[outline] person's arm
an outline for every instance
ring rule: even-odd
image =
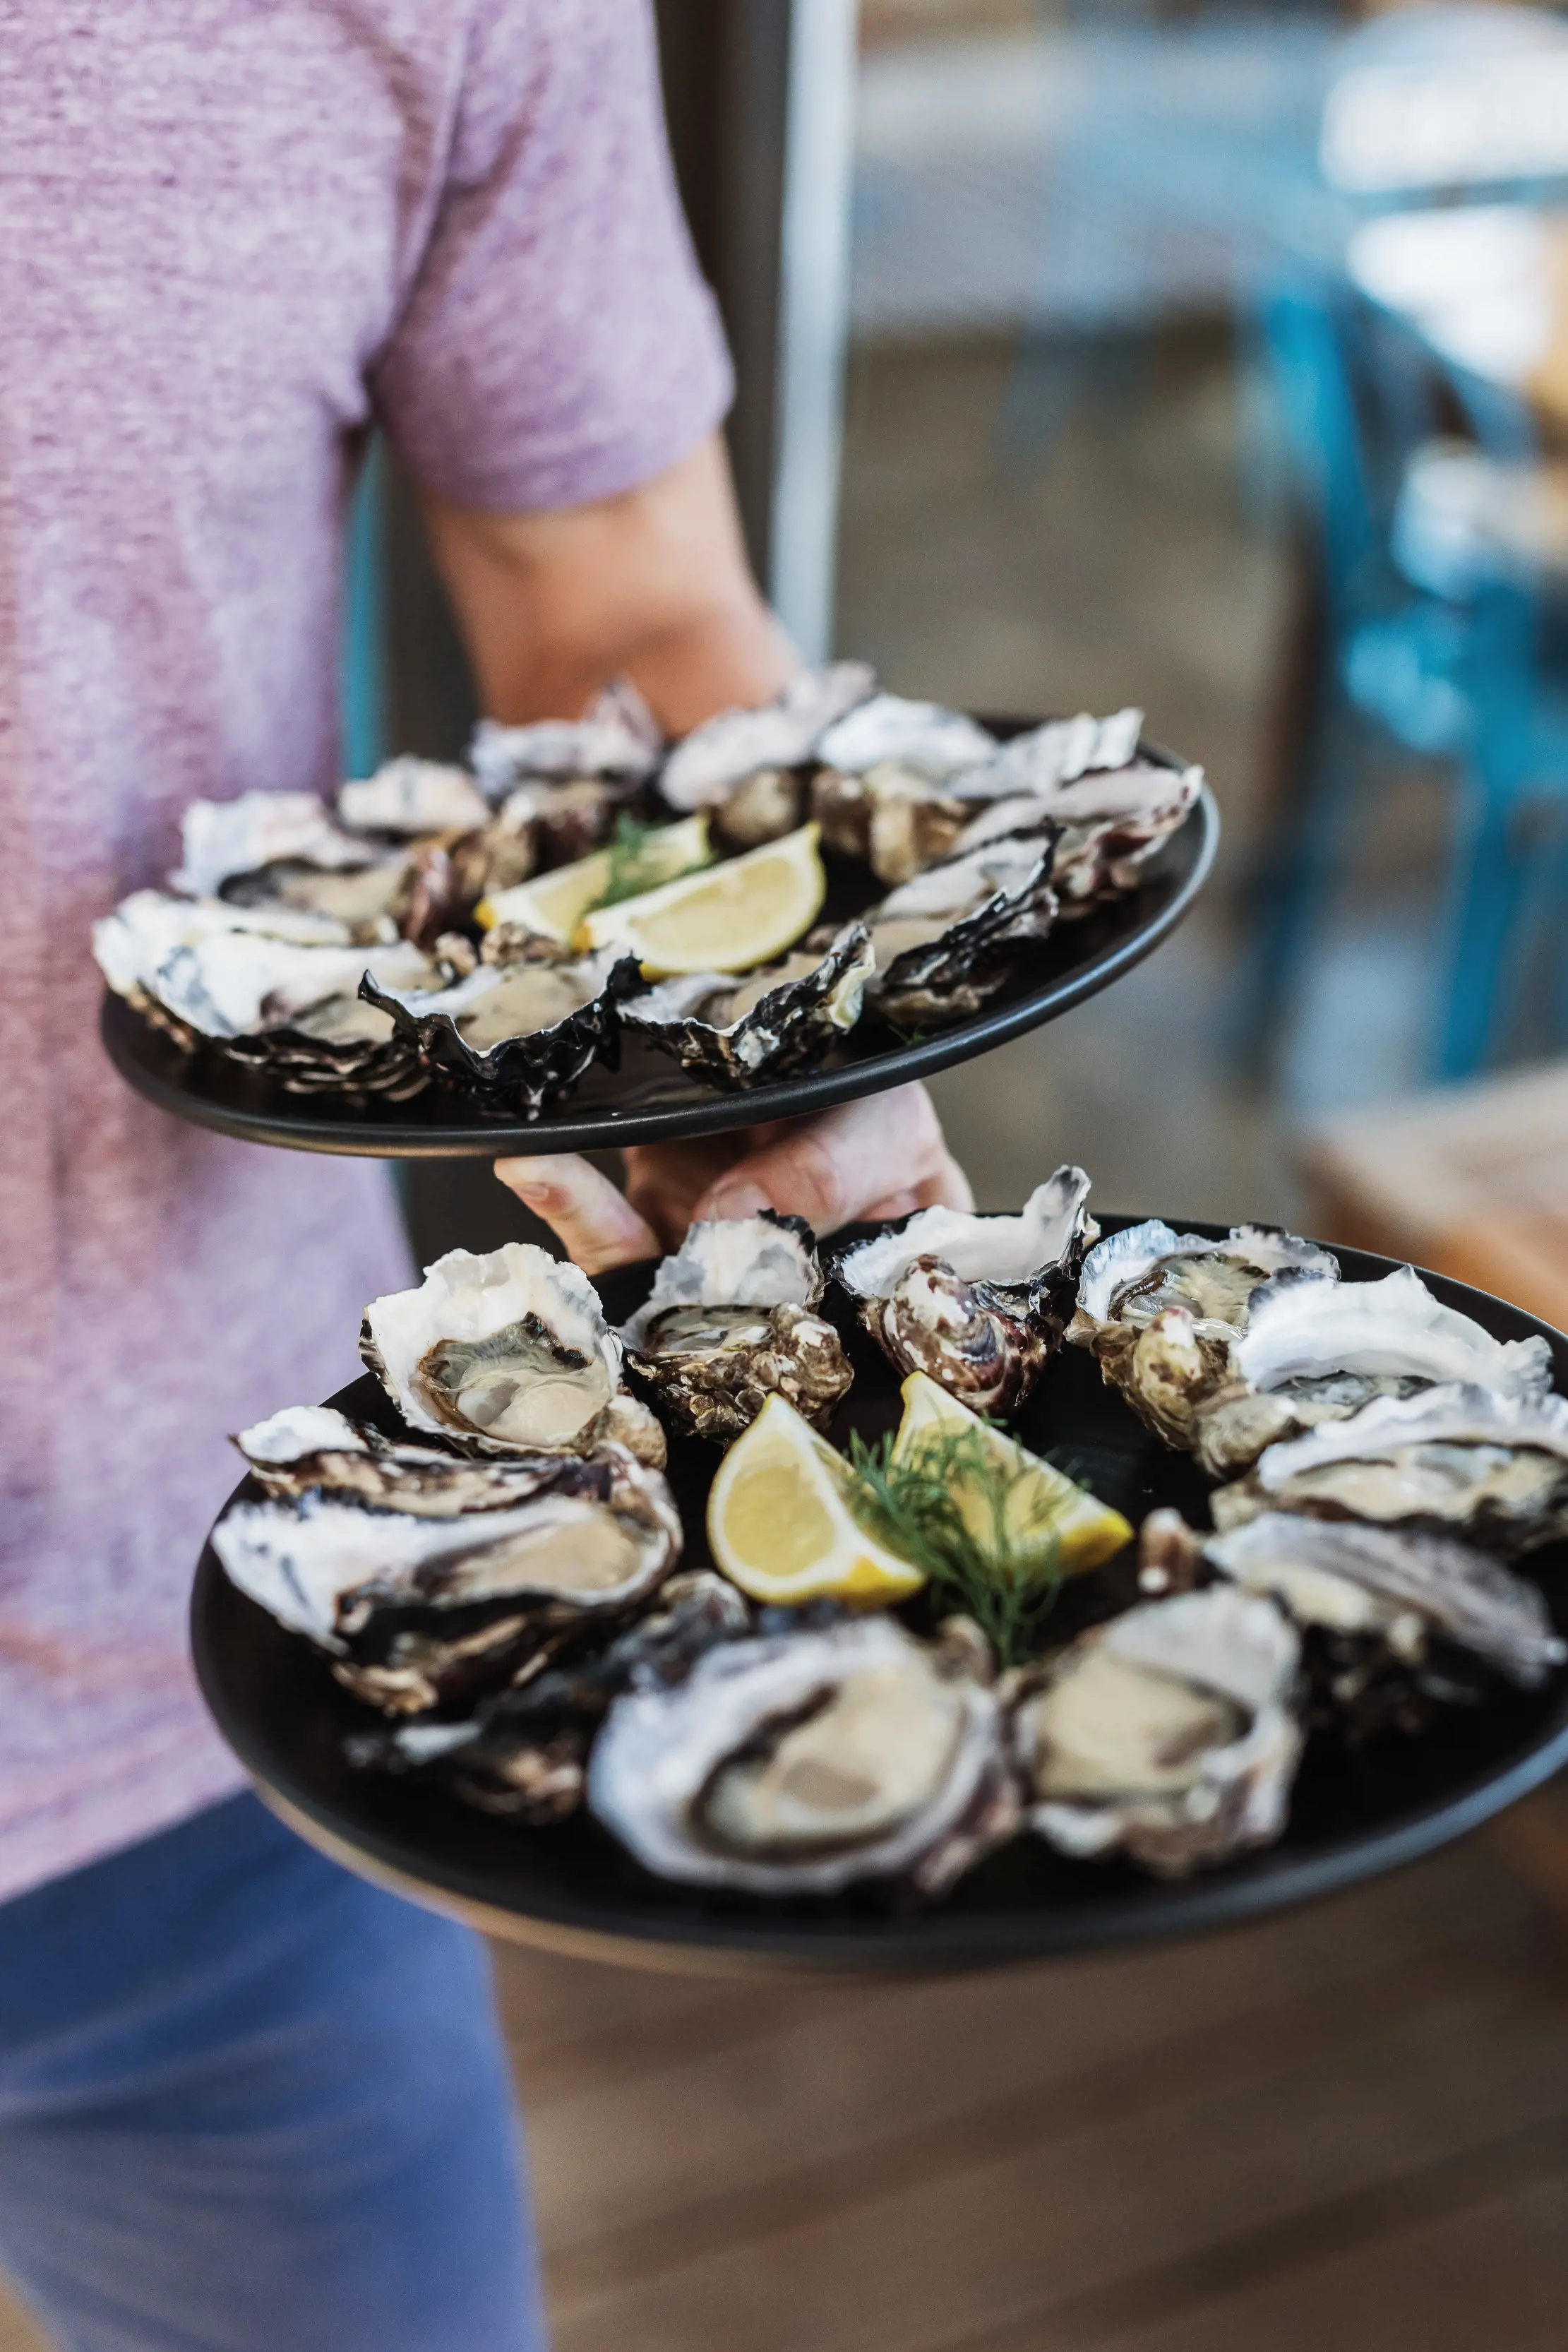
[[[470,652],[485,708],[504,722],[576,715],[595,691],[617,675],[632,678],[668,733],[683,733],[720,709],[768,701],[800,665],[758,591],[746,562],[722,441],[715,435],[678,464],[632,491],[595,504],[529,515],[501,516],[429,499],[424,505],[435,554]],[[591,1273],[676,1245],[694,1217],[750,1214],[762,1206],[804,1214],[821,1233],[862,1216],[893,1217],[937,1202],[967,1208],[973,1200],[923,1087],[910,1087],[817,1118],[735,1133],[696,1146],[630,1150],[624,1196],[585,1160],[561,1155],[499,1161],[496,1173],[553,1229],[574,1260]]]

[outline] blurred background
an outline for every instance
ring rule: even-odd
[[[738,362],[733,446],[753,557],[805,651],[868,656],[896,690],[996,714],[1145,707],[1151,733],[1209,771],[1227,828],[1220,873],[1188,926],[1123,986],[935,1087],[985,1206],[1009,1206],[1061,1159],[1082,1160],[1104,1207],[1222,1219],[1275,1218],[1459,1273],[1568,1324],[1568,15],[1543,8],[1138,0],[661,0],[667,98],[684,196]],[[498,1956],[532,2139],[559,2352],[1555,2352],[1568,2337],[1568,1834],[1551,1794],[1488,1836],[1354,1897],[1215,1943],[923,1985],[671,1979],[517,1949]],[[352,772],[395,748],[450,755],[466,740],[473,699],[401,484],[378,466],[357,510],[347,677]],[[423,1255],[525,1229],[483,1165],[411,1171],[409,1210]]]

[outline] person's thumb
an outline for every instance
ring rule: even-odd
[[[494,1165],[497,1177],[550,1227],[572,1261],[591,1275],[660,1253],[655,1233],[609,1179],[584,1159],[574,1155],[542,1155],[500,1160]]]

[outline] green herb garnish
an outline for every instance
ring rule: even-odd
[[[660,834],[670,829],[648,826],[624,813],[618,817],[613,838],[608,845],[609,877],[605,888],[583,912],[595,911],[640,896],[675,877],[659,853]]]
[[[987,1444],[988,1424],[923,1434],[905,1457],[895,1456],[893,1433],[868,1446],[856,1433],[851,1434],[849,1462],[862,1487],[858,1501],[881,1540],[924,1570],[931,1584],[981,1626],[1003,1667],[1018,1664],[1030,1654],[1061,1582],[1057,1524],[1063,1505],[1041,1495],[1030,1462],[1009,1463]]]

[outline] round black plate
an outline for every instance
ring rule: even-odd
[[[206,1052],[188,1055],[118,996],[107,992],[99,1022],[104,1045],[120,1074],[144,1097],[177,1117],[245,1139],[287,1148],[359,1156],[447,1157],[591,1150],[707,1136],[726,1129],[807,1114],[873,1094],[970,1059],[1058,1016],[1110,984],[1152,951],[1186,915],[1211,869],[1220,831],[1217,808],[1207,788],[1184,825],[1151,861],[1139,888],[1080,922],[1061,925],[1035,953],[1023,957],[1009,989],[980,1015],[928,1037],[900,1043],[886,1028],[857,1030],[828,1064],[808,1073],[731,1095],[696,1085],[667,1056],[628,1035],[617,1072],[595,1066],[568,1100],[531,1123],[483,1117],[467,1096],[434,1087],[410,1103],[384,1105],[291,1096],[262,1076]],[[826,912],[838,921],[862,911],[879,889],[863,869],[837,868]]]
[[[1537,1693],[1506,1692],[1476,1710],[1455,1710],[1417,1738],[1391,1736],[1354,1754],[1325,1738],[1309,1744],[1283,1841],[1257,1855],[1178,1885],[1155,1883],[1126,1865],[1070,1863],[1027,1834],[987,1860],[935,1908],[902,1912],[874,1895],[789,1903],[677,1888],[646,1874],[585,1813],[552,1829],[528,1830],[499,1822],[432,1787],[351,1769],[341,1753],[344,1731],[377,1718],[335,1685],[321,1654],[231,1586],[208,1546],[198,1569],[193,1603],[193,1645],[202,1687],[218,1725],[243,1761],[305,1830],[371,1873],[392,1876],[518,1939],[605,1947],[605,1956],[713,1966],[713,1955],[829,1969],[957,1969],[1163,1937],[1237,1922],[1352,1885],[1451,1841],[1542,1782],[1568,1759],[1568,1671]],[[1135,1522],[1155,1505],[1173,1504],[1204,1522],[1206,1485],[1189,1460],[1166,1451],[1102,1382],[1090,1357],[1071,1348],[1061,1352],[1015,1426],[1031,1447],[1052,1452]],[[852,1425],[869,1435],[897,1422],[897,1384],[885,1362],[845,1317],[857,1380],[832,1434],[841,1444]],[[1505,1339],[1543,1331],[1553,1347],[1558,1386],[1568,1386],[1568,1340],[1519,1310],[1441,1276],[1427,1276],[1436,1294]],[[707,1559],[702,1513],[718,1450],[691,1440],[672,1446],[671,1474],[686,1526],[688,1564]],[[1124,1564],[1066,1587],[1053,1623],[1062,1633],[1134,1596],[1131,1569]],[[1568,1544],[1531,1554],[1526,1570],[1544,1586],[1559,1628],[1568,1631]],[[612,1321],[625,1318],[647,1292],[650,1266],[608,1276],[599,1284]],[[378,1383],[366,1377],[332,1401],[347,1411],[397,1427]],[[1364,1280],[1389,1272],[1392,1261],[1342,1249],[1345,1277]]]

